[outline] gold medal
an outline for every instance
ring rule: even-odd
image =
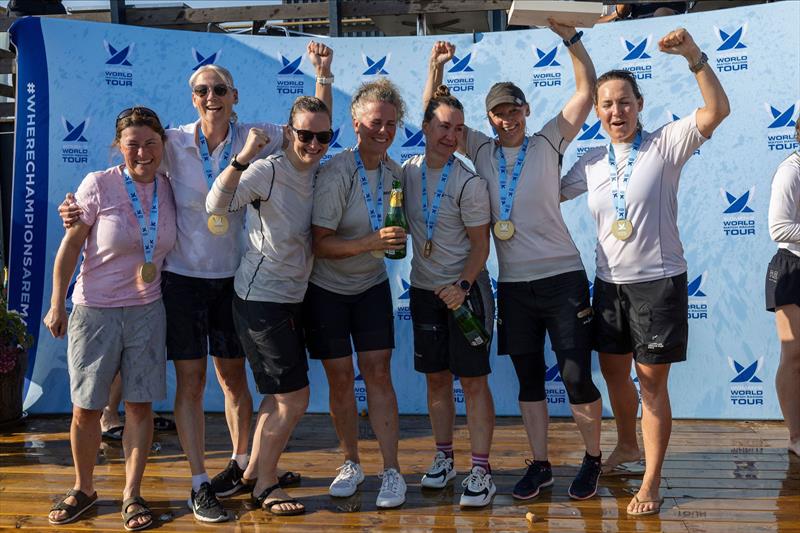
[[[385,252],[382,250],[373,250],[370,252],[372,256],[378,259],[383,259],[385,256]]]
[[[229,226],[228,218],[224,215],[210,215],[208,219],[207,225],[210,232],[215,235],[223,235],[228,232]]]
[[[494,228],[494,233],[497,238],[501,240],[508,240],[513,236],[515,232],[515,228],[513,222],[509,220],[500,220],[495,223]]]
[[[431,240],[426,240],[424,247],[423,252],[424,257],[427,258],[431,256],[433,246]]]
[[[156,280],[157,273],[157,269],[154,263],[150,262],[144,262],[139,268],[139,278],[146,283],[151,283]]]
[[[612,223],[611,233],[619,240],[624,241],[628,239],[631,235],[633,231],[633,226],[631,222],[627,219],[622,219],[616,220]]]

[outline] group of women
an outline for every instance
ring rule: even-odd
[[[215,65],[198,69],[189,81],[199,121],[165,132],[154,112],[141,106],[122,111],[116,122],[116,141],[125,163],[87,176],[60,212],[69,226],[56,258],[51,309],[44,322],[55,336],[69,335],[68,356],[73,407],[71,438],[77,482],[48,515],[52,524],[75,521],[96,500],[91,473],[100,436],[99,417],[115,374],[120,372],[128,422],[124,434],[126,478],[122,512],[126,530],[147,528],[155,520],[139,490],[152,433],[151,402],[165,398],[164,344],[178,376],[175,413],[179,436],[192,472],[191,508],[197,520],[215,522],[231,518],[217,499],[246,489],[264,510],[276,515],[302,514],[305,506],[284,491],[299,475],[277,469],[280,455],[309,402],[308,356],[321,361],[329,383],[331,416],[345,457],[328,491],[334,497],[351,496],[366,477],[360,464],[352,350],[366,385],[370,420],[384,460],[376,506],[390,508],[404,504],[407,487],[398,462],[399,421],[390,368],[394,339],[392,301],[383,252],[404,248],[408,234],[402,226],[383,227],[383,215],[401,187],[412,245],[410,303],[414,333],[414,367],[425,375],[435,453],[421,486],[442,489],[456,476],[453,448],[453,375],[459,376],[464,390],[471,447],[471,469],[462,484],[461,506],[487,506],[496,492],[489,459],[494,423],[488,344],[473,346],[460,332],[451,311],[465,305],[492,332],[494,304],[485,265],[492,233],[498,258],[498,353],[510,355],[519,381],[519,403],[532,454],[512,496],[529,500],[554,483],[547,448],[544,341],[548,333],[586,451],[568,495],[577,500],[595,496],[599,476],[645,470],[642,484],[626,509],[633,516],[660,511],[659,480],[672,426],[667,381],[671,363],[685,360],[688,339],[686,265],[677,227],[677,192],[682,166],[729,113],[728,99],[706,58],[685,29],[674,30],[659,41],[660,51],[685,57],[704,101],[693,114],[647,133],[638,120],[645,101],[632,74],[617,69],[598,77],[576,29],[551,22],[572,59],[577,87],[560,112],[530,136],[525,125],[531,110],[525,95],[513,82],[496,83],[486,96],[486,111],[495,139],[464,125],[463,105],[441,84],[444,65],[454,57],[455,46],[442,41],[433,45],[424,96],[425,153],[397,166],[386,154],[407,111],[397,88],[386,78],[363,84],[352,97],[351,112],[357,143],[320,165],[331,141],[331,49],[314,42],[307,49],[317,74],[317,97],[298,97],[284,126],[238,123],[232,109],[239,96],[229,72]],[[228,468],[210,480],[205,471],[202,402],[206,353],[211,353],[224,391],[233,452]],[[788,250],[775,276],[794,275],[795,299],[777,298],[779,330],[786,332],[785,350],[797,360],[791,324],[797,325],[798,162],[786,184],[791,209],[780,219]],[[597,227],[597,276],[593,301],[580,255],[561,216],[560,203],[585,193]],[[561,178],[561,158],[593,107],[611,142],[587,153]],[[591,350],[597,350],[617,424],[617,446],[604,462],[600,450],[601,399],[591,375]],[[244,375],[243,357],[247,356],[261,400],[250,456],[247,452],[251,400]],[[639,400],[629,373],[633,363],[640,381],[644,466],[634,429]],[[82,245],[85,249],[68,324],[64,297]]]

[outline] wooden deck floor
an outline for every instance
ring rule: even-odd
[[[566,419],[552,421],[550,457],[556,478],[554,487],[532,502],[514,502],[509,493],[523,470],[528,448],[520,418],[498,418],[491,461],[499,491],[491,508],[463,511],[458,505],[463,475],[457,476],[455,485],[441,491],[420,491],[419,479],[432,458],[432,442],[427,417],[401,416],[400,461],[409,487],[406,505],[397,510],[379,511],[375,508],[379,463],[377,445],[366,418],[361,418],[362,462],[368,477],[358,493],[350,499],[332,499],[326,490],[341,460],[330,419],[323,415],[307,415],[296,430],[281,465],[303,473],[302,485],[288,491],[303,500],[308,510],[303,516],[278,519],[251,507],[244,493],[226,501],[227,508],[235,512],[237,521],[213,526],[196,523],[184,504],[191,479],[175,433],[160,433],[146,470],[143,493],[161,520],[158,531],[189,531],[250,532],[306,530],[521,530],[563,532],[606,531],[701,532],[800,532],[800,459],[786,452],[787,430],[778,422],[676,421],[661,488],[665,501],[661,515],[634,519],[626,516],[625,507],[641,479],[620,477],[601,478],[598,496],[582,503],[570,500],[565,494],[582,453],[575,425]],[[34,417],[17,426],[0,429],[0,529],[79,531],[121,531],[119,508],[124,472],[120,445],[103,443],[95,473],[100,504],[74,525],[50,528],[45,513],[57,496],[73,485],[73,474],[68,438],[68,417]],[[208,469],[212,475],[225,466],[229,456],[226,429],[222,415],[208,415]],[[462,473],[469,468],[468,438],[464,420],[459,417],[455,441],[457,467]],[[613,421],[603,421],[603,451],[608,454],[613,444]],[[533,526],[526,523],[525,514],[531,510],[537,517]]]

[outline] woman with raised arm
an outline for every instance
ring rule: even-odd
[[[217,498],[252,488],[256,476],[260,435],[265,422],[266,411],[258,413],[251,458],[248,451],[252,412],[252,400],[247,382],[243,352],[237,337],[230,311],[234,294],[234,276],[243,253],[244,210],[222,215],[208,215],[204,208],[206,195],[215,178],[243,148],[250,128],[256,128],[264,132],[268,140],[257,157],[262,158],[279,150],[284,140],[283,127],[272,123],[239,123],[233,109],[240,99],[231,73],[223,67],[211,64],[200,68],[189,77],[192,103],[199,115],[198,121],[167,130],[168,141],[164,161],[175,195],[178,231],[177,244],[166,258],[162,283],[167,317],[167,354],[175,364],[176,376],[175,416],[180,442],[189,462],[192,486],[188,504],[197,520],[205,522],[222,522],[231,518]],[[208,354],[212,355],[218,380],[225,397],[225,413],[233,450],[228,466],[211,480],[205,469],[205,431],[203,402]],[[316,95],[330,106],[333,78],[331,74],[332,50],[323,44],[311,41],[306,51],[316,73]],[[280,478],[285,485],[299,480],[299,474],[286,472]],[[71,209],[63,204],[59,211],[68,217]]]
[[[800,329],[800,153],[796,150],[780,164],[773,178],[769,212],[770,237],[778,244],[779,250],[770,262],[766,279],[766,294],[767,310],[775,313],[777,331],[781,346],[781,360],[776,372],[776,389],[783,416],[789,430],[788,450],[800,457],[800,394],[796,391],[800,380]],[[800,119],[795,124],[796,139],[800,142]]]
[[[379,444],[383,462],[382,480],[376,503],[378,507],[395,508],[405,502],[406,486],[398,464],[399,419],[397,401],[391,378],[391,356],[394,345],[394,322],[391,293],[384,260],[384,251],[404,248],[406,239],[404,228],[397,226],[383,227],[383,214],[393,182],[401,178],[401,169],[386,154],[404,114],[404,104],[398,90],[387,78],[360,85],[351,102],[351,113],[358,144],[338,154],[320,168],[315,187],[312,230],[315,260],[305,304],[310,357],[321,360],[328,380],[330,411],[345,459],[329,489],[330,495],[337,497],[352,496],[364,478],[358,451],[358,419],[354,391],[353,346],[358,356],[358,367],[366,386],[370,422]]]
[[[402,166],[405,187],[404,200],[413,246],[410,280],[410,305],[414,335],[414,368],[426,376],[428,407],[436,450],[432,465],[421,481],[423,487],[441,489],[456,476],[453,451],[454,416],[453,381],[458,376],[463,387],[472,452],[470,473],[462,483],[461,506],[480,507],[490,504],[497,488],[492,480],[489,458],[494,425],[494,405],[488,383],[490,336],[466,338],[460,329],[453,312],[464,306],[473,314],[486,332],[493,332],[494,304],[490,280],[484,265],[489,253],[490,204],[486,182],[453,156],[464,133],[463,105],[442,85],[428,102],[421,125],[425,136],[425,154],[413,157]]]
[[[684,28],[665,35],[659,42],[661,52],[683,55],[696,79],[705,104],[689,116],[663,126],[651,133],[643,131],[639,118],[644,102],[634,77],[625,70],[613,70],[599,77],[595,92],[595,110],[611,142],[608,146],[598,147],[584,154],[562,180],[562,196],[569,200],[588,190],[588,207],[595,219],[598,239],[596,250],[596,278],[594,288],[595,343],[617,425],[618,442],[606,468],[639,459],[635,422],[639,398],[630,376],[632,360],[639,379],[642,407],[642,427],[646,465],[642,485],[626,509],[629,515],[655,514],[660,511],[659,489],[662,465],[670,437],[672,419],[667,385],[671,364],[686,360],[688,326],[687,267],[677,225],[677,191],[683,165],[729,113],[728,99],[707,58]]]
[[[519,404],[533,457],[526,472],[513,489],[513,497],[531,500],[554,481],[548,457],[547,432],[549,419],[545,390],[545,333],[549,335],[575,419],[586,447],[582,464],[567,493],[574,499],[588,499],[596,493],[601,461],[600,439],[601,399],[591,375],[591,341],[592,319],[588,281],[580,256],[561,215],[559,200],[561,159],[568,144],[577,135],[591,108],[595,72],[592,62],[581,41],[582,32],[550,21],[552,30],[561,36],[572,60],[576,83],[575,91],[558,114],[532,135],[526,133],[526,119],[530,113],[530,107],[523,92],[511,82],[496,83],[486,97],[487,117],[497,139],[470,128],[466,131],[465,151],[480,175],[488,182],[494,238],[499,267],[498,286],[498,354],[510,354],[519,382]],[[451,43],[437,42],[432,50],[424,101],[428,101],[434,87],[441,82],[444,64],[454,56],[455,48]]]
[[[100,416],[109,398],[112,380],[119,374],[126,413],[126,427],[122,440],[125,458],[125,485],[123,491],[122,513],[124,530],[142,530],[153,525],[154,516],[139,492],[153,436],[152,402],[166,399],[166,355],[164,351],[166,320],[160,285],[162,264],[176,241],[176,215],[172,192],[166,176],[158,172],[163,153],[166,134],[156,113],[144,106],[123,110],[116,119],[114,144],[122,154],[125,163],[85,176],[75,195],[81,216],[66,232],[55,258],[51,306],[43,322],[54,337],[68,336],[68,367],[73,408],[70,438],[76,478],[74,486],[52,507],[48,519],[51,524],[61,525],[73,522],[96,502],[93,472],[101,437]],[[68,286],[82,250],[83,259],[72,296],[74,306],[68,318],[65,303]]]
[[[252,487],[252,498],[263,510],[276,515],[294,515],[303,513],[306,507],[283,492],[277,470],[277,463],[297,423],[305,412],[309,397],[306,354],[302,326],[302,304],[313,262],[311,246],[311,217],[314,175],[333,135],[329,108],[319,98],[298,97],[290,111],[287,135],[290,141],[286,149],[265,159],[255,159],[270,141],[264,130],[251,129],[244,147],[216,179],[206,199],[207,213],[216,216],[227,216],[247,207],[248,248],[236,272],[233,319],[259,392],[264,395],[259,411],[266,420],[253,441],[259,444],[256,480]]]

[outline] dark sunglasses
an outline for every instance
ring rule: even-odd
[[[308,130],[303,130],[297,129],[290,125],[290,128],[296,133],[299,140],[303,143],[310,143],[315,136],[320,144],[325,145],[329,144],[333,136],[333,131],[331,130],[316,132]]]
[[[209,90],[213,90],[214,94],[219,97],[224,97],[228,92],[229,86],[225,84],[217,84],[210,88],[209,86],[202,84],[193,86],[192,90],[194,94],[200,97],[204,97],[208,94]]]
[[[149,118],[153,118],[160,122],[158,115],[152,110],[146,107],[139,106],[135,106],[124,110],[117,116],[116,121],[117,122],[126,118],[130,117],[135,114],[140,116]]]

